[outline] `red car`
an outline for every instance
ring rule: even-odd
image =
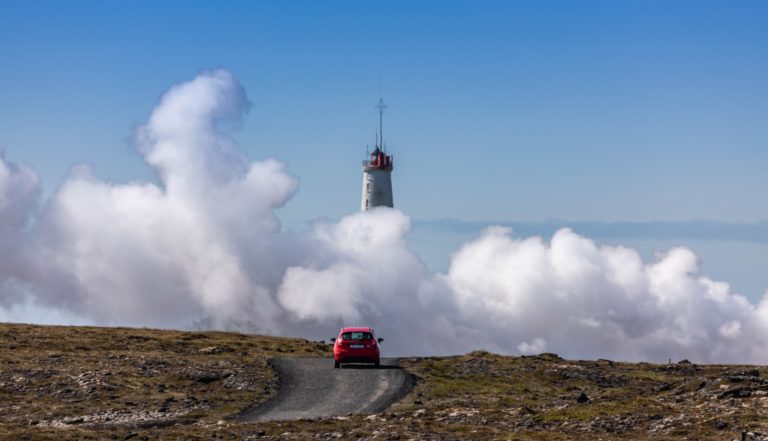
[[[379,344],[384,340],[381,338],[376,338],[374,329],[369,327],[346,327],[341,329],[337,338],[330,339],[334,344],[334,368],[340,368],[342,363],[373,363],[377,368],[380,364],[380,353]]]

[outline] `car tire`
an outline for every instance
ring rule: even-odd
[[[380,366],[380,361],[377,360],[374,364],[375,369],[376,368],[379,368]]]
[[[340,368],[341,366],[340,362],[336,361],[334,363],[334,368]]]

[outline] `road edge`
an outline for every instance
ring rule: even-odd
[[[258,416],[268,412],[278,406],[281,402],[285,392],[285,373],[280,369],[280,360],[290,360],[290,357],[274,357],[267,360],[267,364],[274,373],[277,380],[277,390],[275,395],[262,402],[252,405],[229,417],[227,419],[233,420],[243,423],[255,423]],[[400,358],[388,358],[389,365],[394,365],[404,373],[404,380],[398,386],[393,393],[379,398],[356,413],[361,414],[370,414],[381,413],[402,400],[411,392],[418,381],[418,377],[400,365]],[[328,358],[330,364],[333,358]]]

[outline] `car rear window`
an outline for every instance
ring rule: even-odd
[[[346,332],[341,335],[342,340],[369,340],[373,338],[372,334],[368,332]]]

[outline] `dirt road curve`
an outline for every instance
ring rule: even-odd
[[[251,422],[337,416],[352,413],[374,413],[382,411],[409,392],[413,384],[411,376],[397,365],[397,359],[382,359],[381,368],[364,366],[346,365],[341,369],[334,369],[332,358],[305,358],[303,359],[277,359],[271,362],[278,373],[280,383],[278,395],[273,399],[243,414],[241,420]]]

